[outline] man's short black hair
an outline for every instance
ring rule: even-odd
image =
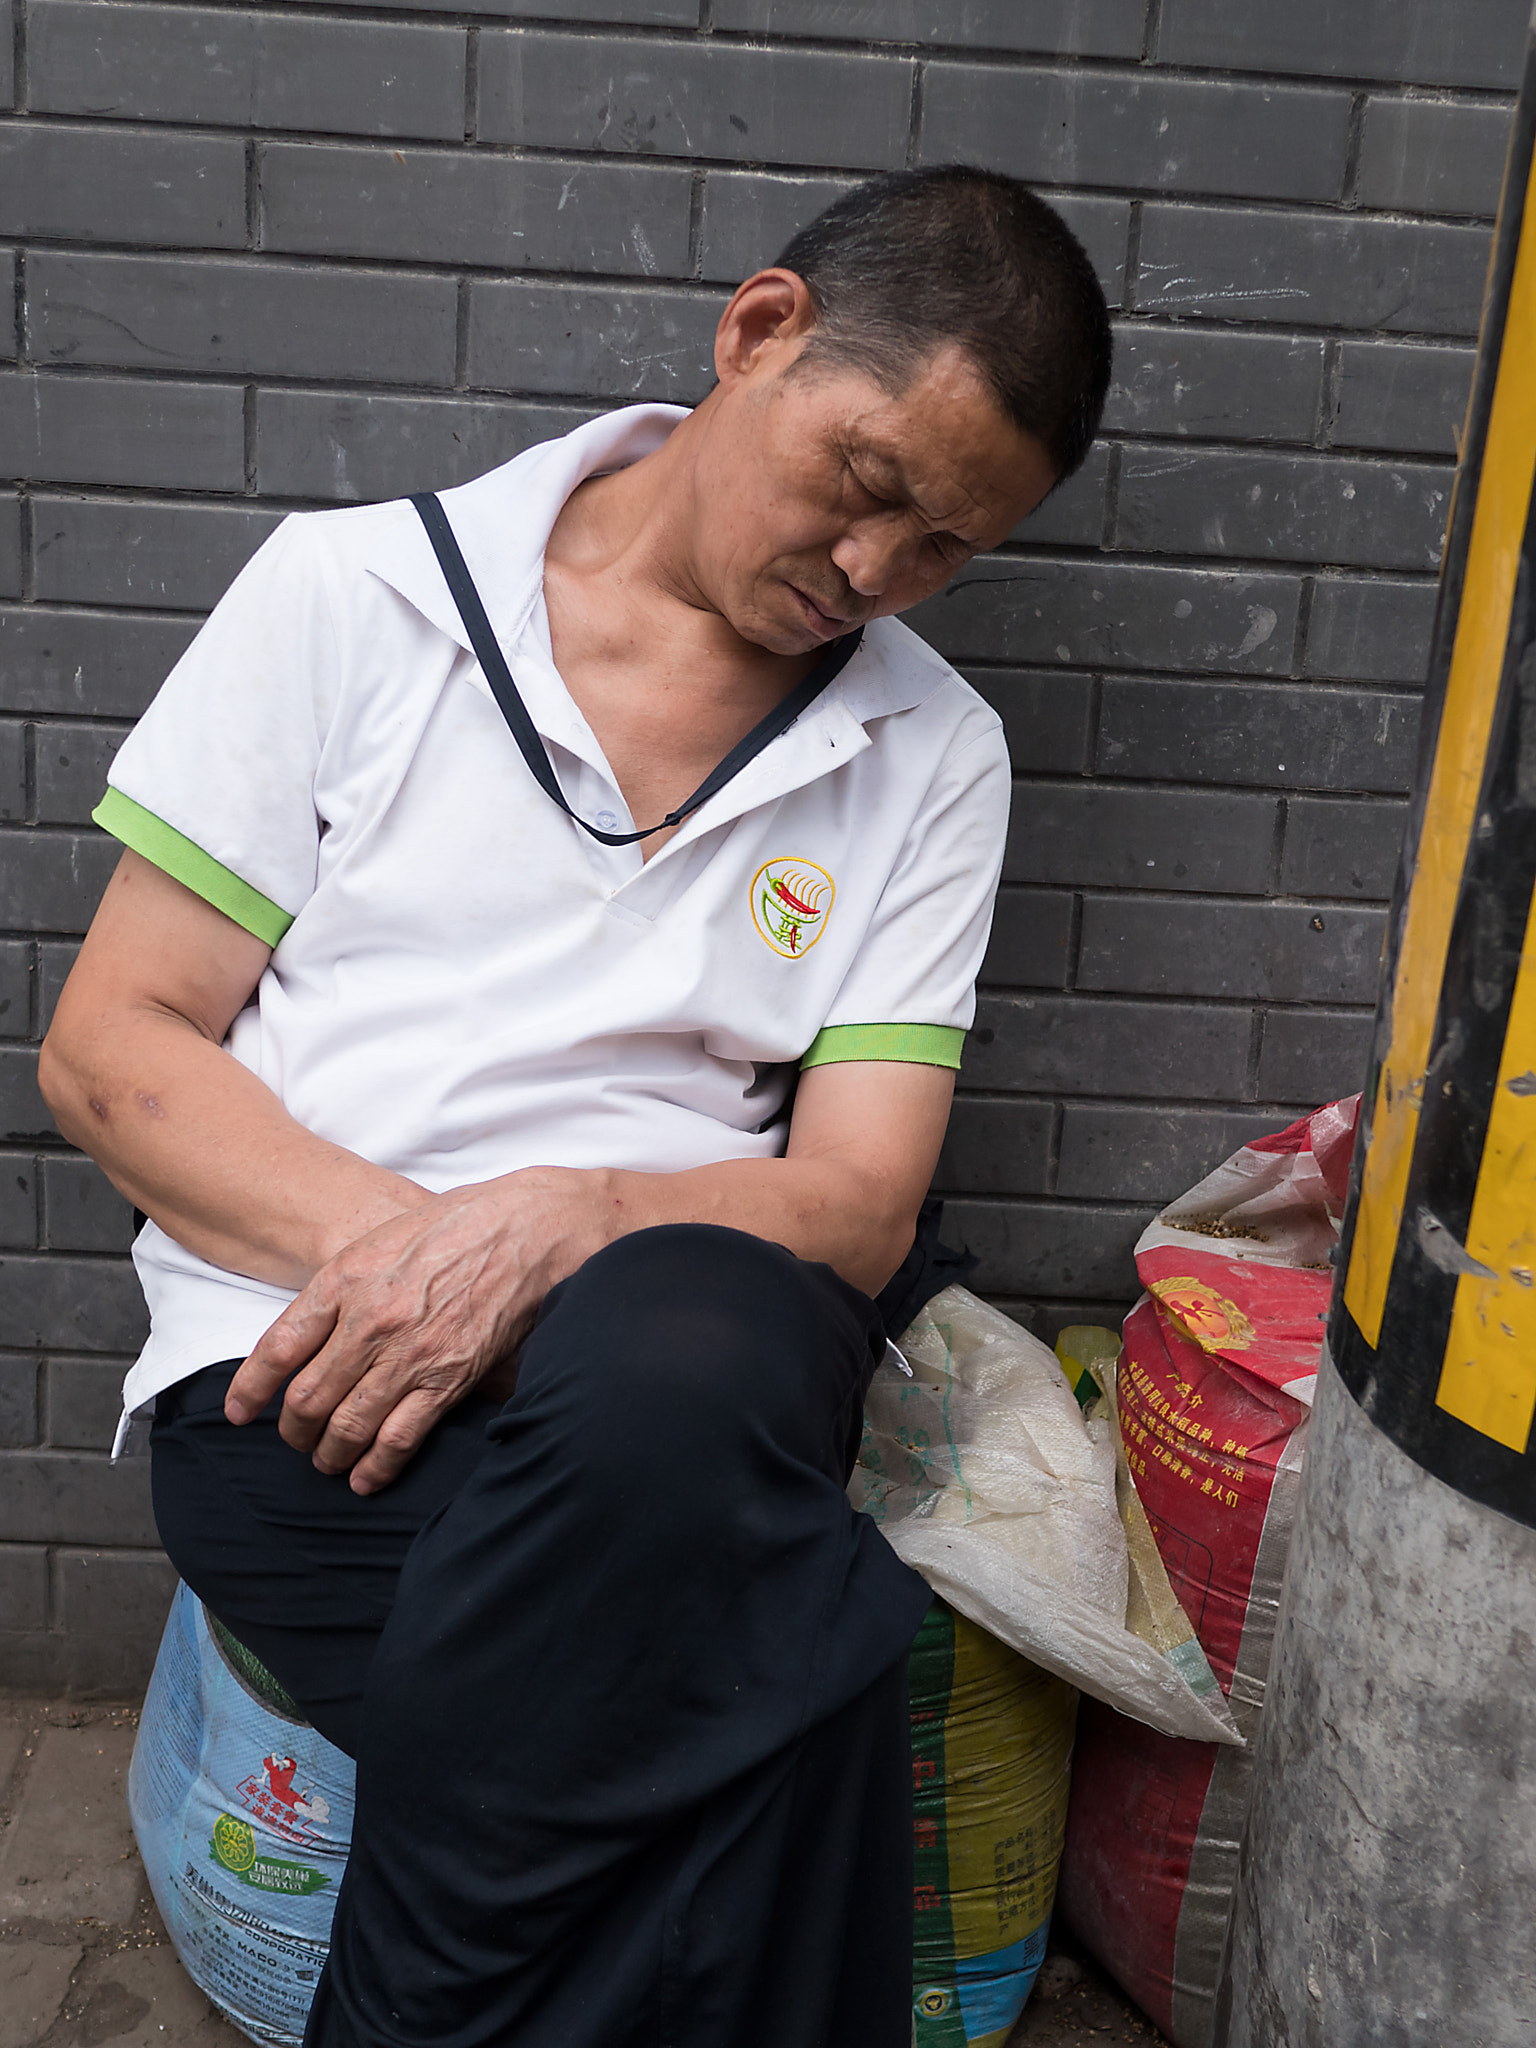
[[[1081,464],[1098,429],[1109,381],[1112,343],[1106,300],[1086,253],[1059,214],[1021,183],[1009,177],[960,164],[879,175],[851,190],[793,237],[775,263],[803,278],[816,310],[817,328],[801,360],[859,367],[892,393],[902,391],[939,346],[956,342],[967,350],[1013,424],[1042,443],[1065,478]]]

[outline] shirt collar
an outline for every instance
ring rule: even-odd
[[[641,872],[649,876],[697,839],[840,768],[873,743],[870,727],[879,718],[916,707],[945,685],[959,680],[953,668],[896,618],[875,620],[866,628],[858,650],[820,697],[754,760],[686,821],[674,837],[656,852]],[[637,873],[628,887],[644,888]]]
[[[522,630],[539,588],[546,542],[562,506],[580,483],[596,472],[624,467],[659,447],[688,410],[667,404],[628,407],[588,422],[559,439],[539,444],[475,480],[438,493],[498,640],[510,646]],[[366,566],[447,636],[469,651],[470,641],[416,509],[401,500],[392,519],[369,552]]]
[[[953,668],[910,628],[894,617],[872,621],[866,628],[858,650],[831,688],[860,723],[912,708],[926,701],[941,687],[958,679]]]

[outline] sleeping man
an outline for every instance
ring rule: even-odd
[[[843,1492],[883,1331],[873,1299],[904,1259],[941,1143],[1000,867],[1010,780],[998,717],[896,617],[999,544],[1088,451],[1108,384],[1110,326],[1089,261],[1054,212],[1011,180],[958,167],[881,177],[848,193],[735,293],[717,326],[714,388],[697,408],[630,407],[436,497],[289,518],[241,573],[118,756],[98,819],[126,845],[44,1046],[43,1087],[61,1128],[149,1218],[134,1249],[153,1324],[124,1401],[150,1424],[156,1518],[181,1577],[359,1767],[355,1841],[307,2037],[312,2048],[900,2048],[910,2037],[911,1805],[904,1661],[930,1596]]]

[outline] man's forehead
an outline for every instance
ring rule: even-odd
[[[895,369],[887,380],[868,370],[853,371],[846,380],[851,407],[872,432],[890,434],[931,419],[936,409],[952,418],[965,414],[1003,424],[1004,416],[980,368],[960,345],[947,343],[927,356],[914,362],[904,378]]]

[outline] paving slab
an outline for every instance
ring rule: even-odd
[[[228,2023],[186,1974],[168,1940],[91,1955],[77,1977],[54,2031],[40,2040],[37,2048],[243,2048],[246,2037]]]
[[[73,1975],[85,1952],[78,1944],[50,1944],[35,1940],[0,1941],[0,2048],[33,2048],[51,2028],[65,2001]]]
[[[135,1729],[103,1718],[78,1727],[43,1725],[11,1822],[0,1842],[0,1918],[70,1924],[84,1918],[124,1926],[132,1921],[144,1884],[128,1818],[125,1788]]]

